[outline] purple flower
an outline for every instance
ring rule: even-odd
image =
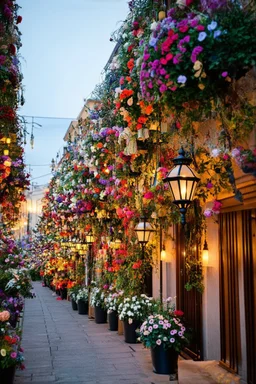
[[[217,22],[216,21],[212,21],[207,27],[207,29],[210,31],[214,31],[212,30],[216,29],[217,25]]]
[[[183,75],[180,75],[177,80],[178,83],[185,84],[187,80],[187,77]]]
[[[1,55],[0,56],[0,65],[3,65],[5,63],[6,57],[7,56]]]
[[[157,38],[151,37],[150,42],[149,40],[149,44],[151,47],[155,47],[157,43]]]
[[[167,90],[167,86],[164,84],[162,84],[159,89],[160,92],[163,93]]]
[[[177,65],[178,64],[179,64],[181,60],[181,56],[183,56],[179,53],[180,54],[175,55],[173,59],[173,64]]]
[[[198,41],[202,42],[207,36],[208,35],[204,32],[200,32],[198,37]]]
[[[203,47],[199,46],[196,46],[193,50],[191,56],[191,60],[194,64],[196,62],[197,58],[198,55],[203,51]]]
[[[216,30],[218,31],[214,31],[214,38],[220,37],[219,36],[223,33],[219,30]]]
[[[228,72],[227,71],[223,71],[225,72],[222,72],[221,76],[224,77],[224,78],[228,76]]]

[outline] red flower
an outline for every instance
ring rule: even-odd
[[[22,16],[19,15],[17,18],[16,24],[18,24],[22,22]]]
[[[15,55],[16,53],[16,48],[14,44],[10,44],[9,46],[9,50],[12,55]]]
[[[132,267],[132,269],[139,269],[141,267],[142,263],[142,261],[140,260],[136,262],[135,262]]]
[[[184,312],[180,310],[176,310],[173,312],[175,316],[183,316],[184,314]]]

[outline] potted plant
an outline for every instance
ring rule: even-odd
[[[81,286],[75,285],[77,286],[74,286],[68,289],[68,293],[71,300],[72,309],[74,310],[78,310],[77,299],[77,295],[79,291],[80,287]]]
[[[112,331],[117,331],[118,329],[118,311],[117,313],[118,306],[118,302],[122,293],[123,292],[116,292],[110,291],[110,292],[105,299],[105,305],[107,310],[109,326],[109,330]]]
[[[23,369],[25,368],[23,363],[24,359],[22,352],[24,352],[20,346],[20,336],[12,329],[8,325],[7,321],[8,321],[10,317],[10,313],[7,311],[2,311],[0,314],[0,368],[0,373],[1,383],[6,384],[12,384],[14,379],[15,371],[16,367]]]
[[[90,302],[91,306],[94,306],[95,322],[98,324],[102,323],[106,323],[107,319],[107,312],[105,307],[106,289],[98,287],[97,288],[96,286],[92,288],[90,295]]]
[[[152,313],[154,306],[153,298],[148,297],[144,294],[142,294],[137,296],[137,295],[130,297],[124,297],[118,307],[118,312],[120,320],[123,320],[124,326],[124,335],[126,343],[136,343],[137,337],[136,333],[136,329],[140,327],[141,324],[150,312]]]
[[[160,374],[171,374],[173,380],[177,379],[178,365],[178,354],[188,342],[188,337],[189,333],[182,320],[183,312],[181,311],[171,309],[167,306],[164,310],[160,305],[157,313],[149,315],[145,321],[142,324],[139,331],[140,335],[139,340],[143,343],[146,348],[151,348],[151,354],[153,369],[154,372]]]
[[[80,288],[76,296],[77,305],[78,307],[78,313],[83,315],[88,314],[88,289],[87,287],[84,287]]]

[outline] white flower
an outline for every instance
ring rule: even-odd
[[[221,152],[221,150],[217,148],[213,149],[211,152],[211,156],[215,158],[219,156]]]
[[[152,31],[154,31],[156,28],[158,24],[159,23],[155,21],[151,24],[150,29]]]

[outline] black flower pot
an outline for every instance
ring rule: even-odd
[[[74,310],[78,310],[78,306],[75,300],[73,298],[71,301],[73,311]]]
[[[113,311],[108,314],[109,330],[112,331],[117,331],[118,329],[118,315],[117,311]]]
[[[1,384],[13,384],[14,380],[15,370],[15,366],[7,368],[1,369],[0,370],[0,374]]]
[[[101,307],[97,306],[94,306],[95,322],[95,323],[99,324],[108,322],[107,321],[107,311]]]
[[[80,300],[79,299],[77,305],[78,309],[78,313],[82,315],[87,315],[88,313],[88,301]]]
[[[173,380],[177,380],[178,376],[178,352],[171,348],[168,348],[166,351],[162,345],[158,346],[154,347],[156,348],[151,347],[151,354],[153,369],[154,372],[158,374],[167,374],[171,375],[172,379]]]
[[[8,321],[9,321],[9,322],[13,328],[16,328],[19,317],[19,315],[15,313],[12,313]]]
[[[137,340],[138,335],[137,337],[136,329],[140,328],[141,322],[137,320],[133,320],[133,321],[130,325],[128,321],[129,320],[124,320],[123,324],[124,326],[124,335],[125,341],[126,343],[135,344]]]
[[[60,295],[62,300],[63,300],[67,299],[67,288],[62,288],[60,291]]]

